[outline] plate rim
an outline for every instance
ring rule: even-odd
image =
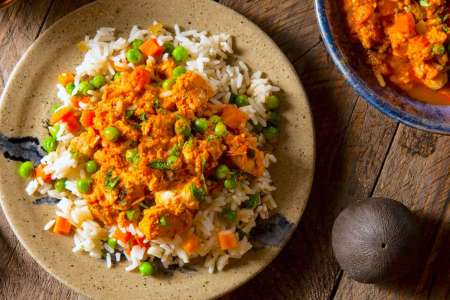
[[[218,9],[224,9],[231,14],[246,21],[245,26],[250,26],[265,38],[265,42],[267,42],[279,52],[281,58],[294,76],[295,84],[300,88],[305,100],[305,115],[310,119],[311,135],[310,139],[311,147],[311,157],[310,166],[308,165],[310,176],[305,185],[305,191],[306,199],[299,209],[298,216],[292,221],[293,227],[283,241],[272,254],[270,254],[265,262],[252,274],[222,290],[211,297],[214,299],[221,297],[237,289],[254,278],[266,268],[283,250],[287,243],[291,240],[292,236],[297,229],[311,196],[312,187],[315,175],[316,163],[316,136],[314,122],[314,118],[308,96],[299,75],[286,55],[267,33],[252,21],[242,14],[229,7],[215,1],[201,0],[195,0],[214,6]],[[102,2],[107,2],[111,0],[98,0],[86,4],[61,17],[41,33],[37,39],[36,38],[22,55],[14,67],[8,79],[0,98],[0,109],[3,109],[7,95],[11,87],[13,80],[24,66],[25,62],[32,51],[39,46],[40,42],[48,35],[52,34],[55,28],[66,19],[92,6],[98,5]],[[77,293],[89,297],[93,297],[80,287],[67,280],[52,270],[51,265],[42,261],[28,245],[21,235],[17,231],[5,205],[6,199],[0,189],[0,206],[5,216],[9,226],[21,245],[38,265],[54,278]]]

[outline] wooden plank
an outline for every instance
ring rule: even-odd
[[[358,283],[344,276],[336,294],[336,299],[412,299],[416,298],[447,299],[450,293],[448,269],[449,265],[448,254],[450,247],[448,234],[450,221],[450,178],[449,174],[450,166],[450,137],[419,131],[402,125],[399,130],[387,159],[374,193],[375,196],[386,196],[400,201],[410,208],[418,217],[424,234],[422,258],[415,272],[411,272],[411,276],[404,279],[382,285],[367,285]]]
[[[237,10],[253,21],[267,32],[294,63],[294,65],[302,80],[310,100],[315,120],[317,143],[317,165],[315,181],[311,198],[300,224],[292,239],[274,262],[252,281],[231,294],[227,298],[326,299],[331,295],[339,273],[339,269],[332,256],[330,245],[330,231],[334,219],[340,209],[358,197],[368,196],[372,190],[397,126],[363,102],[359,101],[332,64],[323,46],[316,26],[312,2],[308,1],[283,1],[283,3],[271,1],[236,1],[226,0],[221,2]]]
[[[9,226],[2,212],[0,218],[0,268],[2,272],[0,279],[0,299],[84,299],[56,280],[36,263],[19,243]],[[0,57],[0,91],[2,91],[12,69],[20,57],[43,30],[52,24],[60,17],[89,1],[72,1],[68,0],[60,1],[45,0],[47,1],[20,1],[12,7],[0,12],[0,53],[9,53]]]

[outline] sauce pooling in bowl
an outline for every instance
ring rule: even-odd
[[[450,86],[448,73],[450,66],[449,58],[450,52],[450,4],[445,0],[424,0],[420,1],[402,0],[342,0],[342,6],[351,35],[360,42],[364,49],[367,62],[372,68],[377,79],[382,86],[386,85],[385,79],[401,89],[415,99],[428,103],[450,105]]]

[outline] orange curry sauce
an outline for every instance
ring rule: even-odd
[[[444,0],[342,0],[344,10],[351,35],[358,40],[364,48],[367,61],[371,66],[380,84],[384,85],[384,77],[414,98],[421,101],[436,104],[450,105],[450,84],[448,79],[450,47],[450,3]]]

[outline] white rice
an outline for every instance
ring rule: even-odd
[[[103,74],[110,81],[115,72],[115,67],[135,67],[126,61],[125,52],[129,44],[136,39],[155,38],[160,45],[171,40],[175,46],[181,45],[189,50],[190,57],[186,62],[186,69],[199,73],[208,81],[216,94],[209,100],[213,103],[229,103],[232,94],[244,94],[248,96],[249,105],[239,108],[248,115],[252,123],[266,126],[267,115],[264,105],[265,99],[279,88],[271,84],[268,78],[258,71],[253,73],[244,62],[239,60],[231,66],[227,60],[233,56],[233,48],[232,37],[225,33],[213,34],[195,30],[182,31],[176,24],[173,29],[174,34],[164,29],[156,36],[148,30],[133,26],[127,38],[116,38],[114,28],[101,27],[93,38],[87,37],[78,45],[87,49],[82,62],[75,69],[75,89],[70,96],[62,85],[57,85],[57,95],[63,105],[70,105],[70,97],[76,94],[82,77]],[[240,258],[253,247],[245,236],[240,240],[236,249],[224,251],[218,247],[217,234],[220,230],[228,229],[220,215],[224,208],[230,208],[237,211],[237,217],[241,231],[248,234],[255,225],[257,217],[268,218],[269,210],[276,208],[276,203],[270,193],[275,190],[267,169],[263,176],[250,182],[244,181],[233,191],[225,190],[214,198],[207,197],[204,205],[195,216],[191,230],[201,239],[200,249],[190,256],[183,248],[181,236],[171,239],[144,240],[145,248],[138,245],[133,246],[129,254],[124,253],[129,263],[124,270],[128,272],[136,269],[142,260],[159,258],[165,267],[173,264],[184,265],[197,256],[204,257],[204,265],[211,273],[223,270],[231,258]],[[27,185],[26,192],[31,195],[39,191],[61,199],[56,207],[56,215],[66,218],[75,227],[73,252],[83,251],[99,259],[102,255],[102,251],[106,251],[106,267],[112,267],[112,257],[117,262],[121,260],[121,251],[126,245],[118,240],[118,249],[114,249],[104,242],[114,232],[115,228],[103,228],[95,221],[85,201],[76,186],[76,179],[85,176],[84,172],[68,149],[68,145],[74,137],[67,129],[66,123],[58,123],[60,128],[56,135],[59,147],[41,160],[46,165],[44,172],[52,175],[52,179],[67,178],[65,187],[67,191],[59,193],[50,186],[32,179]],[[256,209],[239,208],[250,196],[257,193],[265,195]],[[140,238],[144,237],[141,231],[130,224],[127,228],[116,227],[124,233],[128,232]],[[265,168],[277,161],[273,154],[267,154],[264,160]],[[53,219],[44,226],[45,231],[51,229],[56,221]],[[89,90],[90,95],[100,98],[102,94]],[[161,97],[169,97],[172,91],[162,92]],[[261,146],[264,142],[262,135],[257,138]],[[169,54],[163,54],[162,59],[167,60]],[[153,62],[154,58],[150,57],[147,62]]]

